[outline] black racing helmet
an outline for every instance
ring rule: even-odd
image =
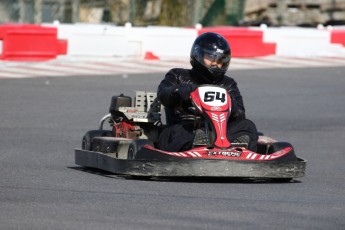
[[[194,70],[201,79],[202,83],[215,83],[221,80],[225,74],[228,69],[230,62],[231,56],[231,52],[230,47],[228,43],[225,38],[220,35],[216,33],[210,32],[206,32],[197,37],[193,44],[191,51],[190,58],[190,62]],[[220,68],[216,65],[211,66],[207,66],[204,61],[204,57],[205,58],[211,61],[215,61],[222,64]]]

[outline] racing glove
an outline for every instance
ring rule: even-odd
[[[197,86],[193,84],[188,84],[184,83],[180,85],[179,85],[177,89],[176,88],[176,92],[181,99],[182,101],[186,101],[190,99],[190,93],[195,90]]]

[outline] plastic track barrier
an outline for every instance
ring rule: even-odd
[[[345,30],[333,30],[331,33],[331,43],[335,43],[342,44],[345,48]]]
[[[253,57],[270,55],[274,55],[276,52],[276,43],[267,43],[263,42],[263,32],[256,30],[252,30],[248,28],[241,28],[229,27],[223,26],[225,27],[206,27],[198,31],[199,35],[206,32],[213,32],[221,34],[229,43],[231,47],[232,55],[234,57]]]
[[[67,40],[57,40],[57,29],[52,27],[46,27],[38,25],[20,24],[6,24],[4,25],[0,25],[0,40],[2,40],[2,52],[0,56],[0,59],[6,60],[23,61],[40,61],[52,59],[55,59],[57,55],[63,54],[67,54]]]

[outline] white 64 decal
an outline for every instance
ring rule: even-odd
[[[225,89],[217,87],[207,86],[203,86],[205,87],[199,87],[199,96],[203,103],[210,106],[222,106],[227,104],[227,93]]]

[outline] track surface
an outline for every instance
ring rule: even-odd
[[[298,155],[308,160],[306,177],[292,183],[277,183],[258,181],[231,180],[167,181],[150,181],[121,178],[103,172],[86,170],[75,165],[73,149],[80,146],[82,135],[88,130],[97,128],[99,119],[107,112],[111,96],[121,93],[134,94],[131,90],[155,90],[163,74],[110,76],[54,78],[0,79],[0,229],[323,229],[344,229],[345,223],[345,156],[344,152],[345,128],[345,66],[332,68],[251,70],[238,70],[230,72],[237,81],[243,95],[248,115],[266,135],[292,143]]]
[[[24,62],[0,61],[0,78],[15,78],[48,77],[84,76],[103,75],[121,75],[150,73],[148,74],[165,72],[169,69],[178,67],[189,68],[190,64],[188,59],[172,60],[131,60],[111,58],[106,58],[100,59],[98,56],[95,60],[89,58],[85,60],[66,58],[57,59],[41,62]],[[290,68],[303,67],[307,68],[345,66],[345,57],[300,57],[264,56],[266,57],[248,58],[231,58],[231,70],[246,69],[252,69],[283,68]]]

